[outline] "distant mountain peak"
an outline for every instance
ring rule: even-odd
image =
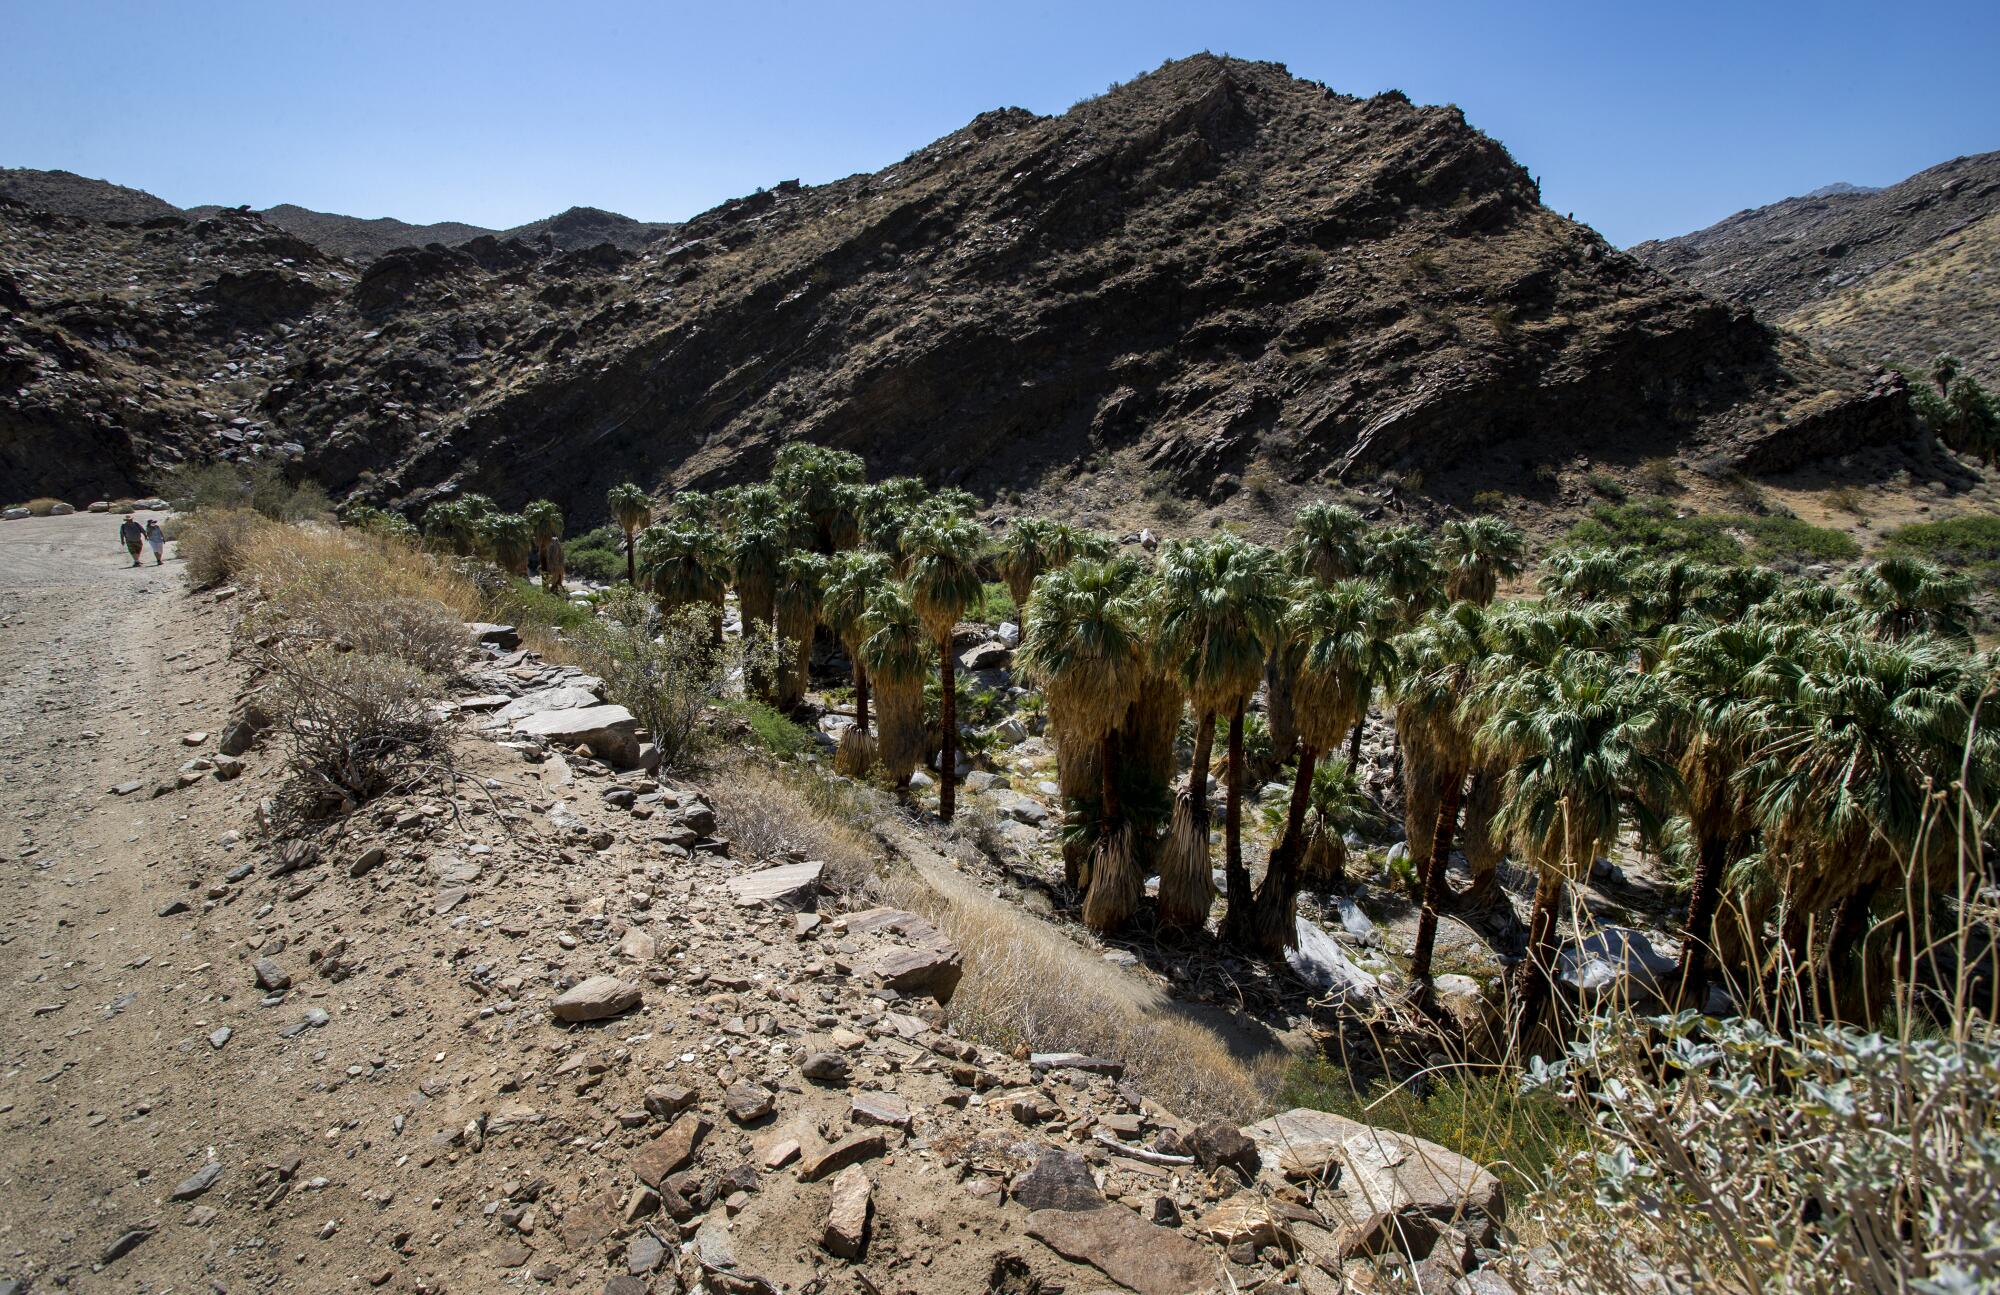
[[[1815,189],[1801,196],[1808,199],[1813,199],[1849,195],[1860,195],[1880,192],[1879,187],[1861,186],[1846,182],[1834,182]]]

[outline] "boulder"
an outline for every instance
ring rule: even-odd
[[[570,683],[555,687],[539,689],[505,701],[493,713],[491,724],[495,727],[505,727],[532,716],[552,711],[587,709],[599,705],[602,701],[597,693],[585,687]]]
[[[1620,1002],[1632,996],[1657,997],[1660,986],[1669,982],[1678,965],[1676,959],[1656,950],[1646,934],[1625,926],[1603,926],[1576,940],[1559,952],[1558,976],[1588,1002],[1608,998]]]
[[[1319,989],[1361,999],[1372,997],[1379,989],[1379,979],[1356,964],[1338,940],[1303,916],[1295,917],[1296,946],[1285,951],[1286,962],[1296,974]]]
[[[621,769],[636,765],[639,753],[638,723],[629,710],[620,705],[601,704],[592,706],[547,711],[528,716],[512,723],[511,732],[515,737],[570,745],[588,745],[592,752]]]
[[[959,657],[959,665],[968,672],[1006,668],[1012,663],[1013,651],[1006,645],[997,641],[988,641],[965,651]]]
[[[1342,1189],[1340,1209],[1354,1222],[1369,1214],[1415,1215],[1476,1230],[1504,1218],[1504,1198],[1499,1180],[1481,1165],[1433,1143],[1412,1136],[1374,1128],[1329,1112],[1295,1108],[1241,1130],[1258,1146],[1265,1167],[1285,1178],[1335,1183]]]
[[[554,1000],[553,1011],[557,1019],[570,1022],[587,1022],[615,1016],[638,1006],[643,998],[640,985],[606,974],[589,978],[565,991]]]
[[[514,626],[490,623],[467,622],[466,627],[469,636],[475,644],[493,647],[503,651],[510,651],[519,646],[521,637]]]
[[[735,904],[744,907],[762,906],[785,911],[805,911],[815,908],[824,866],[822,862],[812,861],[766,869],[728,879],[726,886]]]
[[[1002,790],[988,794],[999,816],[1038,828],[1044,826],[1051,818],[1051,811],[1041,802],[1016,791]]]

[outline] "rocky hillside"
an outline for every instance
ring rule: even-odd
[[[330,255],[366,262],[397,248],[415,247],[435,242],[455,244],[495,232],[480,226],[457,222],[415,224],[388,217],[368,219],[317,211],[291,204],[282,204],[261,210],[257,214],[271,224],[306,241]],[[189,209],[187,214],[196,218],[216,215],[229,209],[213,205]]]
[[[181,215],[180,209],[150,193],[60,170],[47,171],[24,168],[0,168],[0,196],[26,207],[88,218],[97,221],[124,221],[136,223],[162,216]]]
[[[1882,190],[1840,185],[1737,214],[1695,234],[1637,245],[1633,254],[1705,291],[1749,305],[1761,316],[1866,361],[1924,367],[1938,352],[1954,352],[1984,383],[2000,383],[2000,336],[1991,325],[2000,304],[2000,151],[1955,159]]]
[[[1543,207],[1531,177],[1454,109],[1416,106],[1399,94],[1351,99],[1267,65],[1202,56],[1173,63],[1057,117],[995,110],[887,169],[808,189],[793,182],[714,208],[636,252],[607,243],[546,258],[525,241],[492,238],[390,254],[284,317],[282,343],[246,335],[242,360],[256,375],[226,385],[193,373],[217,422],[303,447],[303,465],[337,491],[414,504],[442,482],[513,498],[547,493],[585,520],[615,480],[710,485],[762,472],[783,440],[800,436],[865,452],[878,471],[916,472],[986,492],[1039,489],[1066,495],[1086,476],[1131,498],[1150,488],[1221,500],[1244,488],[1422,471],[1426,489],[1452,499],[1482,489],[1544,490],[1552,468],[1678,454],[1707,467],[1774,468],[1910,434],[1906,403],[1895,388],[1653,270]],[[8,239],[8,273],[38,276],[9,320],[89,315],[61,269]],[[65,370],[24,337],[0,401],[11,426]],[[0,480],[0,493],[56,487],[81,464],[46,456],[39,471]],[[165,294],[198,292],[204,265],[172,254],[158,261]],[[64,237],[125,246],[133,236],[75,221]],[[141,464],[153,454],[150,434],[127,458]]]

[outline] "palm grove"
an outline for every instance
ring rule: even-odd
[[[1108,932],[1141,918],[1148,875],[1160,878],[1149,918],[1167,938],[1204,938],[1216,903],[1212,837],[1219,808],[1223,910],[1215,934],[1226,945],[1273,957],[1294,941],[1296,894],[1340,877],[1344,842],[1318,804],[1354,761],[1371,708],[1392,719],[1419,922],[1408,974],[1419,1001],[1429,992],[1439,911],[1491,897],[1503,856],[1529,868],[1537,881],[1513,997],[1517,1030],[1536,1021],[1550,994],[1566,888],[1627,834],[1674,866],[1688,889],[1677,994],[1695,1005],[1719,969],[1742,983],[1805,967],[1846,988],[1843,1014],[1864,1013],[1882,973],[1913,973],[1928,894],[1955,901],[1990,839],[2000,748],[1982,717],[1996,684],[1996,655],[1974,650],[1970,585],[1921,561],[1888,557],[1837,588],[1760,569],[1604,549],[1557,549],[1542,562],[1540,598],[1498,598],[1527,557],[1522,532],[1493,516],[1378,527],[1339,503],[1304,506],[1279,548],[1219,532],[1143,554],[1062,522],[1020,516],[995,537],[976,521],[973,497],[901,477],[868,484],[858,456],[798,442],[784,448],[767,483],[675,495],[658,516],[640,489],[621,485],[609,497],[631,576],[667,616],[702,616],[719,642],[726,593],[739,599],[748,691],[787,709],[804,698],[814,637],[822,630],[850,660],[855,723],[842,734],[836,768],[903,787],[934,756],[942,817],[955,814],[959,732],[952,630],[997,576],[1024,612],[1019,665],[1043,696],[1065,809],[1064,877],[1089,927]],[[531,552],[559,587],[561,515],[543,500],[514,515],[466,495],[431,507],[423,529],[433,543],[524,573]],[[1291,765],[1292,796],[1260,879],[1243,853],[1246,718],[1259,691],[1275,753]],[[1456,894],[1446,874],[1454,850],[1471,866],[1470,890]],[[389,529],[408,525],[371,509],[359,521]]]

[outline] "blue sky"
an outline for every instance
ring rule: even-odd
[[[1397,87],[1419,102],[1453,102],[1542,179],[1545,200],[1623,244],[1698,228],[1732,212],[1836,181],[1883,184],[1961,153],[2000,149],[2000,3],[1870,4],[1770,0],[1565,3],[1070,3],[750,3],[451,3],[0,0],[0,165],[63,168],[144,188],[178,204],[290,202],[350,214],[510,226],[577,204],[672,220],[788,177],[815,183],[887,165],[986,109],[1012,105],[1050,114],[1163,61],[1201,50],[1285,62],[1294,73],[1356,95]]]

